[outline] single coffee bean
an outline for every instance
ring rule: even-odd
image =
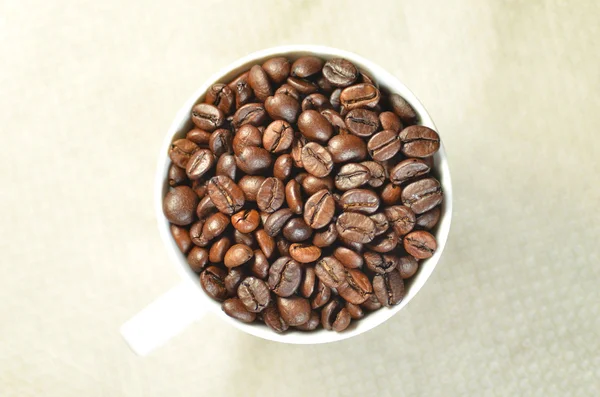
[[[321,92],[325,94],[326,95],[330,95],[333,91],[335,87],[323,76],[322,75],[317,78],[317,84]]]
[[[270,214],[265,223],[264,226],[265,231],[272,237],[277,235],[280,233],[284,226],[293,215],[293,212],[288,208],[282,208]]]
[[[225,118],[224,114],[221,110],[214,106],[206,103],[201,103],[194,106],[191,113],[193,122],[198,128],[206,131],[211,132],[220,127],[223,123]]]
[[[269,288],[277,295],[283,297],[288,297],[295,293],[300,284],[302,277],[302,269],[297,261],[288,257],[279,257],[271,266],[269,270],[268,283]]]
[[[262,145],[262,135],[257,127],[249,124],[245,124],[238,129],[232,141],[232,146],[235,154],[239,155],[245,147],[258,147]]]
[[[398,258],[397,268],[400,275],[403,279],[407,279],[413,276],[417,272],[418,268],[418,262],[415,258],[410,255],[409,255]]]
[[[257,195],[260,186],[266,178],[262,176],[254,175],[245,175],[239,180],[238,185],[243,192],[245,197],[245,201],[255,202]]]
[[[285,332],[290,326],[284,321],[279,312],[276,305],[272,304],[262,311],[262,316],[264,321],[267,326],[276,332],[279,333]]]
[[[206,131],[196,128],[191,129],[186,135],[186,139],[198,145],[205,146],[203,147],[207,146],[211,135],[211,132]]]
[[[321,313],[321,322],[324,328],[328,330],[335,330],[336,332],[340,332],[346,329],[350,323],[351,319],[350,315],[347,309],[343,307],[342,303],[337,300],[333,300],[326,305]]]
[[[204,269],[208,262],[208,250],[197,246],[194,246],[190,251],[187,257],[187,261],[190,267],[194,272],[199,273]]]
[[[239,267],[234,268],[230,268],[224,280],[224,284],[226,289],[229,296],[233,296],[236,295],[237,290],[242,280],[246,277],[243,268]]]
[[[414,231],[405,236],[403,241],[406,252],[417,259],[426,259],[432,256],[437,248],[437,242],[434,236],[425,231]]]
[[[201,199],[205,197],[207,193],[207,181],[204,179],[198,179],[192,181],[192,189],[197,195]],[[187,179],[187,174],[186,177]]]
[[[290,247],[289,251],[292,258],[301,263],[308,263],[316,261],[321,255],[321,249],[313,245],[300,243],[292,243]]]
[[[321,322],[319,313],[315,311],[312,311],[309,319],[306,323],[298,325],[295,328],[301,331],[313,331],[317,329]]]
[[[327,97],[322,94],[318,93],[314,93],[309,95],[302,101],[301,106],[302,111],[311,110],[316,110],[320,112],[325,109],[327,109],[332,107]]]
[[[323,75],[332,85],[340,87],[346,87],[354,83],[358,77],[358,71],[352,63],[342,58],[335,58],[326,62],[323,68]]]
[[[396,232],[399,236],[403,236],[410,232],[414,228],[416,221],[415,215],[411,209],[405,206],[395,205],[396,206],[389,207],[384,210],[385,215]]]
[[[304,210],[304,220],[308,225],[314,229],[318,229],[327,225],[333,218],[335,211],[335,202],[331,194],[328,190],[323,189],[311,196],[306,202]]]
[[[340,99],[341,105],[350,110],[362,107],[374,107],[378,104],[380,97],[380,92],[375,86],[365,83],[359,83],[361,84],[356,84],[343,89],[340,95]]]
[[[336,227],[340,236],[350,241],[363,244],[371,242],[375,236],[375,224],[370,218],[360,213],[352,212],[344,212],[337,218]]]
[[[365,109],[356,109],[349,111],[345,118],[345,123],[349,131],[353,134],[360,137],[369,137],[377,131],[379,127],[379,120],[377,114],[373,111]]]
[[[198,179],[204,175],[208,171],[212,168],[216,161],[214,156],[209,149],[199,149],[191,156],[187,163],[186,169],[186,173],[189,178],[193,180]]]
[[[209,142],[209,147],[210,151],[214,154],[214,156],[218,157],[225,153],[232,153],[232,135],[231,131],[221,128],[212,133]]]
[[[201,286],[206,293],[212,298],[218,301],[223,301],[227,296],[227,291],[224,284],[224,279],[226,276],[226,271],[223,269],[214,266],[210,266],[202,272],[200,276],[200,280]]]
[[[237,110],[234,115],[232,121],[233,126],[237,129],[243,125],[250,124],[255,126],[259,126],[264,123],[267,119],[267,114],[262,104],[256,103],[249,103],[244,105]]]
[[[223,175],[228,177],[233,180],[237,179],[236,178],[237,165],[236,164],[235,157],[231,154],[226,153],[220,156],[216,166],[216,175]]]
[[[428,230],[432,229],[438,222],[441,214],[440,207],[438,206],[420,215],[416,219],[416,226]]]
[[[246,323],[252,323],[256,318],[256,314],[247,310],[245,306],[239,298],[231,298],[222,303],[222,310],[229,316],[236,319]]]
[[[347,127],[344,120],[338,112],[332,109],[328,108],[323,108],[325,109],[320,110],[321,115],[326,118],[329,123],[333,126],[335,133],[346,133]],[[331,106],[330,102],[328,106]]]
[[[363,318],[365,314],[361,307],[359,305],[355,305],[351,303],[347,302],[346,301],[345,307],[348,312],[349,313],[351,318],[355,320]]]
[[[184,184],[188,183],[188,177],[187,177],[185,169],[181,168],[174,164],[171,164],[168,171],[168,181],[170,186],[173,187]]]
[[[366,83],[371,84],[379,88],[379,85],[369,73],[363,70],[359,70],[359,81],[363,83]]]
[[[328,302],[331,297],[332,292],[330,288],[326,285],[319,279],[317,285],[316,293],[314,297],[311,302],[311,306],[313,309],[317,309],[323,306]],[[315,272],[316,274],[316,269]]]
[[[275,57],[269,59],[263,63],[262,68],[268,76],[270,80],[277,84],[281,84],[286,80],[290,73],[291,67],[291,63],[287,58],[283,57]]]
[[[290,95],[283,93],[276,93],[275,95],[267,98],[265,102],[265,108],[269,116],[274,120],[283,120],[289,123],[296,123],[301,107],[297,99]]]
[[[284,94],[289,96],[293,98],[297,101],[301,100],[300,99],[300,94],[297,90],[297,89],[288,84],[283,84],[275,91],[275,95],[280,94]]]
[[[205,195],[200,201],[196,208],[196,214],[199,219],[204,219],[208,217],[210,215],[217,210],[209,195]]]
[[[274,164],[273,169],[273,175],[277,178],[283,181],[289,178],[291,175],[293,167],[293,160],[291,154],[283,154],[277,158]]]
[[[289,248],[291,244],[287,239],[280,235],[275,238],[277,249],[281,257],[282,256],[289,256]]]
[[[312,243],[316,246],[322,248],[331,246],[335,242],[338,237],[338,233],[336,228],[335,223],[332,222],[320,231],[316,232],[313,238]]]
[[[221,235],[230,223],[230,218],[224,214],[219,212],[208,217],[205,222],[202,228],[202,234],[203,238],[207,240],[211,240]]]
[[[421,214],[430,210],[441,203],[443,199],[443,196],[440,184],[435,178],[427,178],[412,183],[406,186],[402,192],[402,196],[401,196],[403,204],[410,208],[415,214]]]
[[[231,215],[241,209],[245,202],[244,194],[237,184],[230,178],[223,175],[213,177],[209,180],[208,191],[209,196],[219,211],[225,214]]]
[[[272,160],[270,153],[266,149],[259,147],[244,147],[236,157],[236,163],[238,168],[242,171],[248,174],[253,175],[259,174],[264,172],[271,166]]]
[[[395,184],[400,184],[405,182],[411,179],[419,177],[425,175],[430,172],[430,168],[426,162],[420,159],[413,158],[409,158],[398,163],[390,172],[390,180]]]
[[[206,94],[205,103],[216,106],[225,116],[230,113],[235,102],[235,94],[231,88],[224,84],[219,83],[211,86]]]
[[[348,190],[356,188],[365,184],[370,180],[370,172],[368,168],[360,164],[356,163],[350,163],[342,166],[338,172],[335,178],[335,186],[340,190]]]
[[[368,269],[377,274],[382,274],[390,272],[396,269],[396,268],[399,263],[399,258],[393,255],[383,254],[371,251],[368,251],[363,254],[365,263]]]
[[[271,153],[280,153],[289,150],[294,140],[294,132],[290,124],[283,120],[276,120],[270,124],[265,130],[262,140],[263,147]]]
[[[268,259],[260,249],[256,249],[258,250],[254,250],[254,260],[249,263],[251,263],[250,268],[250,272],[255,276],[261,279],[266,280],[268,276],[269,268],[270,267]]]
[[[397,94],[391,94],[389,97],[390,106],[392,110],[401,120],[405,125],[415,124],[417,120],[417,116],[415,112],[412,108],[404,98]]]
[[[390,111],[386,111],[379,114],[379,120],[380,124],[384,130],[392,130],[398,133],[403,127],[402,123],[397,115]]]
[[[301,195],[300,184],[296,180],[292,179],[286,184],[285,189],[285,196],[286,202],[289,208],[296,214],[300,214],[303,212],[302,199]]]
[[[317,111],[315,110],[307,110],[302,112],[298,118],[297,124],[300,131],[307,139],[321,142],[323,143],[328,141],[333,134],[333,128],[326,118]]]
[[[186,169],[188,161],[195,152],[199,150],[198,145],[191,141],[186,139],[178,139],[171,144],[169,151],[169,156],[172,161],[176,165],[181,168]]]
[[[297,326],[305,323],[310,319],[311,311],[311,307],[308,300],[299,296],[281,297],[278,296],[276,300],[277,302],[277,307],[283,320],[290,326]]]
[[[307,172],[317,177],[325,177],[333,170],[333,163],[331,155],[324,147],[315,142],[310,142],[303,147],[302,152],[302,163]]]
[[[359,164],[366,166],[369,169],[371,177],[368,183],[372,187],[378,187],[382,186],[386,178],[385,168],[380,164],[374,161],[365,161]]]
[[[330,97],[330,103],[332,104],[333,108],[339,111],[341,107],[340,97],[342,89],[340,88],[336,88],[332,93]]]
[[[371,157],[377,161],[385,161],[395,156],[399,151],[402,144],[397,133],[392,130],[384,130],[372,136],[368,143],[368,150]]]
[[[400,241],[400,239],[395,231],[392,229],[381,235],[376,237],[372,242],[367,245],[368,248],[376,252],[385,253],[393,251],[397,246]]]
[[[364,244],[348,240],[342,236],[339,236],[339,241],[347,248],[351,249],[360,254],[364,253]]]
[[[378,236],[384,233],[388,230],[389,226],[389,223],[387,218],[385,214],[383,213],[376,213],[374,214],[369,216],[369,217],[375,224],[375,235]]]
[[[327,190],[332,191],[334,187],[334,183],[333,179],[329,176],[319,178],[309,174],[305,174],[306,176],[302,179],[301,183],[305,193],[310,196],[314,194],[323,189]]]
[[[272,213],[281,207],[285,199],[285,188],[283,183],[281,180],[274,177],[269,177],[262,183],[257,194],[257,204],[260,210],[268,213]]]
[[[209,261],[212,263],[219,263],[223,262],[226,253],[229,249],[232,244],[230,237],[224,236],[219,239],[211,245],[209,252]]]
[[[307,298],[311,297],[316,287],[316,274],[313,267],[307,267],[304,273],[304,276],[300,285],[300,293],[303,297]]]
[[[357,136],[350,134],[343,134],[335,136],[329,140],[327,148],[330,153],[334,163],[340,163],[356,161],[361,161],[365,159],[367,155],[367,145],[362,139]]]
[[[427,127],[415,125],[406,128],[402,130],[399,136],[403,144],[402,153],[410,157],[427,157],[431,156],[437,152],[440,146],[440,142],[439,135],[433,130]]]
[[[362,267],[364,262],[363,256],[354,251],[350,249],[345,247],[340,246],[335,249],[333,255],[343,266],[349,269],[353,269]]]
[[[289,77],[286,81],[288,85],[292,87],[299,93],[304,95],[308,95],[318,91],[318,86],[314,83],[310,81],[303,79],[295,77]]]
[[[249,233],[242,233],[238,230],[234,230],[233,235],[233,239],[234,243],[246,245],[250,247],[254,247],[256,242],[254,237],[253,234]]]
[[[261,312],[263,310],[269,305],[270,299],[270,293],[267,285],[263,280],[250,276],[242,281],[237,290],[238,296],[248,311],[255,313]]]
[[[248,80],[249,72],[245,72],[239,76],[228,85],[232,90],[235,94],[236,100],[236,107],[239,108],[244,105],[248,103],[253,97],[253,91],[249,85]]]
[[[373,291],[373,288],[367,276],[358,269],[346,269],[346,281],[338,290],[339,295],[348,302],[358,305],[366,301]]]
[[[231,220],[233,227],[243,233],[250,233],[256,229],[260,223],[260,218],[259,214],[256,210],[252,209],[244,209],[231,216]]]
[[[265,224],[267,220],[270,215],[271,214],[264,211],[260,211],[260,216],[261,222],[263,225]]]
[[[255,97],[261,101],[265,101],[272,93],[268,76],[266,72],[258,65],[254,65],[249,72],[248,78],[248,82],[250,86],[253,90]]]
[[[185,254],[189,251],[192,246],[192,243],[189,232],[187,229],[171,224],[170,226],[170,230],[174,240],[180,251]]]
[[[198,246],[203,247],[207,246],[209,241],[202,233],[205,220],[201,219],[193,224],[190,228],[190,232],[189,233],[192,243]]]
[[[260,248],[263,252],[267,258],[271,258],[274,252],[275,248],[275,242],[273,238],[267,234],[264,229],[260,229],[255,232],[255,237],[258,244]]]
[[[404,296],[404,282],[397,271],[393,271],[388,273],[375,275],[373,279],[373,287],[376,297],[383,306],[389,307],[400,303]]]
[[[346,276],[345,269],[341,262],[334,257],[329,256],[320,259],[315,266],[315,272],[318,278],[327,286],[331,288],[338,288],[346,282]]]
[[[362,304],[359,306],[365,310],[369,311],[373,311],[377,310],[382,307],[382,306],[378,299],[377,298],[376,294],[374,293]]]
[[[343,211],[363,212],[369,214],[375,213],[379,207],[380,201],[376,193],[371,190],[365,189],[352,189],[345,192],[341,197],[339,203]]]
[[[380,194],[380,198],[383,204],[387,206],[392,206],[400,203],[402,190],[400,186],[392,184],[393,183],[388,183],[382,190]]]
[[[294,162],[294,166],[298,168],[303,168],[302,157],[301,159],[302,153],[302,149],[307,142],[306,138],[300,134],[296,134],[295,141],[292,146],[291,154]]]
[[[198,205],[199,199],[193,190],[188,186],[182,185],[171,189],[167,194],[163,201],[163,212],[168,221],[176,225],[181,226],[189,225],[194,221],[196,206]]]
[[[304,78],[312,76],[320,72],[323,67],[323,60],[317,57],[313,56],[306,56],[298,59],[292,64],[291,69],[291,75],[297,77]]]
[[[302,242],[308,240],[312,235],[312,228],[301,218],[293,218],[288,221],[282,229],[283,235],[289,242],[294,243]]]

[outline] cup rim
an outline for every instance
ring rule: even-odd
[[[263,324],[246,324],[227,316],[220,308],[220,303],[213,300],[205,294],[200,285],[198,276],[189,268],[185,256],[179,251],[170,232],[169,223],[163,213],[162,206],[164,194],[168,189],[167,174],[170,161],[168,150],[173,139],[184,131],[185,127],[190,125],[190,113],[193,106],[199,102],[211,85],[230,78],[226,76],[248,69],[254,64],[260,64],[267,58],[278,56],[298,56],[311,54],[325,59],[336,58],[345,58],[367,72],[391,92],[400,94],[413,108],[419,116],[420,124],[438,131],[428,112],[419,100],[401,81],[386,70],[373,62],[357,54],[336,48],[318,45],[287,45],[268,48],[254,52],[242,57],[222,68],[207,79],[186,101],[178,111],[165,136],[159,152],[154,184],[154,208],[160,236],[169,256],[183,280],[193,285],[200,302],[196,302],[216,314],[222,319],[242,331],[261,338],[273,341],[294,344],[318,344],[339,341],[359,335],[381,325],[400,311],[416,296],[428,279],[439,262],[447,241],[451,224],[453,200],[451,179],[446,152],[441,137],[440,148],[435,157],[436,169],[444,194],[440,218],[435,234],[438,244],[438,248],[432,257],[420,262],[418,273],[414,277],[401,303],[388,309],[384,307],[355,322],[351,328],[339,333],[322,329],[313,332],[289,331],[280,335]]]

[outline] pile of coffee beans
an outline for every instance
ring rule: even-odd
[[[193,108],[191,118],[195,126],[184,138],[173,141],[169,153],[172,163],[168,172],[169,191],[164,198],[163,209],[174,239],[193,271],[198,273],[202,288],[211,298],[222,302],[224,313],[245,323],[262,322],[278,333],[292,328],[308,332],[322,327],[328,330],[342,331],[369,311],[398,304],[405,294],[405,281],[417,272],[420,260],[431,257],[437,248],[436,238],[429,232],[439,220],[443,194],[439,181],[432,176],[433,157],[440,145],[438,133],[420,124],[417,114],[400,95],[381,89],[373,78],[345,59],[324,60],[314,56],[303,56],[293,61],[285,57],[276,57],[254,66],[227,84],[214,84],[206,93],[204,101]]]

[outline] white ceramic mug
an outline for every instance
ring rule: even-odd
[[[383,323],[406,306],[422,287],[435,268],[442,254],[449,233],[452,211],[452,188],[448,164],[443,144],[435,155],[436,176],[441,183],[444,193],[441,215],[436,234],[438,249],[432,257],[420,263],[419,271],[407,285],[405,297],[400,304],[391,308],[383,308],[367,315],[361,320],[352,322],[350,327],[341,333],[321,329],[311,332],[289,331],[280,335],[263,324],[246,324],[227,316],[221,309],[221,305],[207,296],[201,288],[198,277],[187,265],[186,258],[179,250],[170,232],[169,223],[162,212],[162,201],[168,189],[167,174],[170,162],[168,150],[172,141],[185,135],[193,126],[190,117],[191,110],[196,103],[202,101],[208,88],[215,83],[227,83],[256,64],[261,64],[267,59],[274,56],[286,56],[292,60],[305,55],[315,55],[324,59],[345,58],[370,75],[383,87],[402,96],[418,114],[421,124],[437,130],[430,116],[414,94],[395,77],[379,66],[358,55],[338,49],[313,45],[291,45],[266,49],[246,56],[219,71],[205,82],[180,109],[166,135],[159,154],[154,193],[155,209],[160,235],[171,259],[183,281],[160,297],[122,326],[121,333],[129,345],[137,354],[145,355],[171,338],[192,322],[200,320],[204,314],[211,312],[242,331],[268,340],[296,344],[314,344],[338,341],[358,335]]]

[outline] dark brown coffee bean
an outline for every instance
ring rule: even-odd
[[[275,57],[269,59],[263,63],[262,68],[268,76],[270,80],[277,84],[281,84],[286,80],[290,73],[291,67],[291,63],[287,58],[283,57]]]
[[[198,145],[191,141],[186,139],[178,139],[171,144],[169,151],[169,156],[173,163],[179,167],[185,169],[187,166],[188,161],[195,152],[199,150]]]
[[[271,258],[274,252],[275,248],[275,242],[273,238],[267,234],[264,229],[260,229],[255,232],[255,237],[258,244],[260,248],[263,252],[267,258]]]
[[[288,95],[289,96],[293,98],[297,101],[301,100],[300,99],[300,95],[296,88],[295,88],[288,84],[283,84],[275,91],[275,95],[280,94]]]
[[[316,261],[321,255],[321,249],[313,245],[301,243],[295,243],[290,245],[290,250],[289,248],[290,255],[293,259],[301,263],[308,263]]]
[[[315,110],[307,110],[302,112],[298,118],[297,124],[300,131],[307,139],[321,142],[323,143],[328,141],[333,134],[333,128],[326,118],[317,111]]]
[[[333,170],[333,163],[331,155],[324,147],[315,142],[310,142],[303,147],[302,152],[302,163],[307,172],[317,177],[325,177]]]
[[[198,179],[204,175],[208,171],[212,168],[215,163],[215,158],[211,151],[207,149],[199,149],[191,156],[187,163],[186,169],[186,173],[189,178],[193,180]]]
[[[289,297],[277,297],[277,307],[282,318],[288,325],[293,326],[304,324],[309,321],[311,314],[311,307],[309,301],[304,298],[296,296],[291,296]]]
[[[224,280],[224,284],[226,288],[228,295],[232,296],[236,295],[237,290],[241,282],[245,277],[244,270],[239,267],[234,268],[230,268]]]
[[[207,194],[207,181],[203,179],[192,180],[192,190],[197,194],[199,198],[203,199]]]
[[[279,257],[271,266],[269,270],[268,286],[276,295],[283,297],[288,297],[295,293],[300,284],[302,277],[302,269],[298,262],[288,257]]]
[[[377,310],[382,307],[382,306],[374,292],[362,305],[361,303],[360,307],[368,311],[373,311]]]
[[[252,99],[253,95],[253,91],[248,83],[248,78],[249,72],[245,72],[236,78],[235,80],[228,84],[228,85],[232,90],[235,94],[236,100],[236,107],[239,108],[248,103]]]
[[[365,109],[355,109],[348,112],[348,113],[345,117],[345,123],[349,131],[355,135],[361,137],[369,137],[377,131],[379,127],[379,120],[377,114],[373,111]]]
[[[233,237],[234,243],[238,244],[242,244],[246,245],[250,247],[254,247],[256,242],[254,237],[253,234],[249,233],[242,233],[237,230],[234,230],[233,235]]]
[[[237,290],[238,296],[248,311],[255,313],[261,312],[263,310],[270,304],[270,293],[267,284],[262,280],[251,276],[242,281]]]
[[[261,279],[266,280],[268,276],[269,268],[270,267],[268,259],[260,249],[256,249],[258,250],[254,250],[254,259],[251,263],[250,268],[250,272],[255,276]]]
[[[334,257],[329,256],[321,259],[317,262],[314,268],[317,276],[325,285],[331,288],[338,288],[346,282],[346,274],[344,266]]]
[[[320,58],[313,56],[306,56],[298,59],[292,64],[291,69],[291,75],[297,77],[304,78],[312,76],[320,72],[323,67],[323,62]]]
[[[370,172],[368,168],[364,166],[357,163],[350,163],[342,166],[335,177],[335,186],[340,190],[348,190],[356,188],[365,184],[370,180]]]
[[[409,125],[417,123],[417,115],[413,109],[404,98],[397,94],[391,94],[389,97],[390,106],[392,110],[401,120],[405,125]]]
[[[188,177],[187,177],[185,169],[181,168],[174,164],[171,164],[168,171],[168,181],[170,186],[173,187],[184,184],[188,183]]]
[[[198,245],[196,246],[204,247],[208,245],[209,239],[204,236],[202,232],[203,232],[203,228],[205,221],[201,219],[193,224],[190,228],[190,238],[193,244]]]
[[[255,97],[262,102],[266,100],[272,93],[268,76],[266,72],[258,65],[254,65],[249,72],[248,78],[248,82],[250,86],[253,90]]]
[[[206,131],[196,128],[191,129],[186,135],[186,139],[187,139],[198,145],[207,146],[210,139],[211,133],[211,132]]]
[[[216,170],[215,175],[223,175],[228,177],[233,180],[237,179],[236,178],[237,165],[236,164],[235,157],[231,154],[226,153],[220,156],[216,166]]]
[[[185,254],[189,251],[192,246],[192,243],[189,232],[187,229],[171,224],[170,226],[170,230],[174,240],[180,251]]]
[[[272,153],[280,153],[289,150],[294,140],[294,132],[290,124],[283,120],[276,120],[270,124],[265,130],[262,140],[263,147],[268,151]]]
[[[196,214],[199,219],[203,219],[207,217],[217,210],[209,195],[205,195],[200,201],[196,209]]]
[[[421,214],[433,208],[441,203],[443,199],[443,196],[440,184],[435,178],[427,178],[411,183],[404,188],[402,192],[402,202],[416,214]]]
[[[311,110],[316,110],[320,112],[325,109],[327,109],[332,107],[327,97],[320,93],[314,93],[309,95],[302,101],[301,106],[302,111]]]
[[[285,188],[283,183],[281,180],[274,177],[269,177],[262,183],[257,194],[257,204],[261,211],[272,213],[281,207],[285,198]]]
[[[371,190],[365,189],[352,189],[345,192],[340,199],[339,204],[344,211],[362,212],[368,214],[375,213],[379,207],[380,201],[376,193]]]
[[[318,86],[314,83],[310,81],[303,79],[295,77],[290,77],[286,80],[288,85],[295,89],[299,93],[304,95],[308,95],[318,91]]]
[[[293,215],[293,212],[288,208],[283,208],[274,212],[269,216],[264,224],[264,228],[267,233],[271,236],[275,236],[279,234],[283,228],[283,227]]]
[[[301,108],[299,101],[292,96],[282,93],[276,93],[275,95],[267,98],[265,102],[265,108],[270,117],[274,120],[283,120],[289,123],[296,123]]]
[[[288,221],[282,229],[283,235],[289,242],[294,243],[302,242],[308,240],[312,235],[312,228],[301,218],[293,218]]]
[[[365,314],[361,307],[359,305],[355,305],[351,303],[347,302],[346,301],[345,307],[350,315],[351,318],[355,320],[363,318]]]
[[[364,261],[362,256],[356,252],[348,248],[339,246],[339,247],[335,248],[333,255],[346,268],[351,269],[359,268],[363,266]]]
[[[332,93],[330,97],[330,103],[332,104],[333,108],[339,111],[341,107],[340,97],[342,89],[340,88],[336,88]]]
[[[400,184],[405,182],[411,179],[419,177],[425,175],[430,172],[430,168],[426,162],[420,159],[410,158],[403,161],[399,163],[391,170],[390,175],[390,180],[396,184]]]
[[[244,209],[231,216],[231,220],[233,227],[243,233],[250,233],[255,230],[258,226],[260,222],[260,218],[259,214],[256,210],[252,209]]]
[[[371,242],[375,236],[375,224],[370,218],[362,214],[354,212],[344,212],[337,218],[336,227],[339,235],[350,241],[363,244]]]
[[[359,70],[359,74],[360,76],[359,81],[363,83],[366,83],[371,84],[379,88],[378,84],[369,73],[363,70]]]
[[[369,217],[375,224],[375,235],[378,236],[384,233],[388,230],[389,226],[389,223],[387,218],[385,214],[383,213],[376,213],[374,214],[369,216]]]
[[[398,133],[403,127],[402,123],[397,115],[390,111],[386,111],[379,114],[379,120],[380,124],[384,130],[392,130]]]
[[[300,184],[296,180],[292,179],[286,184],[285,189],[285,196],[286,202],[288,206],[294,213],[299,214],[303,212],[301,192],[300,189]]]
[[[245,198],[243,192],[232,179],[223,175],[217,176],[210,179],[208,186],[208,192],[209,196],[219,211],[225,214],[230,215],[240,210],[243,206],[245,202]]]
[[[410,157],[427,157],[431,156],[437,152],[440,146],[440,142],[439,135],[433,130],[427,127],[415,125],[408,127],[401,131],[399,136],[403,144],[402,153]]]
[[[200,129],[211,132],[220,127],[223,123],[225,118],[224,114],[221,110],[214,106],[206,103],[201,103],[194,106],[191,113],[193,123]]]
[[[396,204],[400,203],[402,190],[400,186],[389,183],[383,188],[380,194],[381,202],[382,200],[383,205],[390,206],[396,205]]]
[[[325,77],[321,75],[317,79],[317,84],[321,92],[325,94],[326,95],[330,95],[335,88]]]
[[[377,161],[385,161],[395,156],[399,151],[402,144],[397,133],[392,130],[384,130],[372,136],[368,143],[368,150],[371,157]]]
[[[301,331],[313,331],[317,329],[321,322],[319,313],[315,311],[312,311],[309,319],[306,323],[298,325],[295,328]]]
[[[390,272],[396,269],[396,268],[399,263],[399,258],[393,255],[383,254],[371,251],[368,251],[363,254],[365,263],[368,269],[377,274],[382,274]]]
[[[206,293],[212,298],[219,301],[223,301],[227,296],[227,291],[224,284],[224,279],[226,276],[226,271],[223,269],[214,266],[210,266],[202,272],[200,276],[200,280],[201,286]]]
[[[212,263],[219,263],[223,262],[226,253],[232,245],[230,237],[224,236],[219,239],[211,245],[209,252],[209,261]]]
[[[321,313],[321,322],[324,328],[328,330],[335,330],[336,332],[340,332],[346,329],[351,322],[351,318],[349,313],[347,309],[343,307],[342,303],[337,300],[333,300],[326,305]]]
[[[320,111],[321,115],[326,118],[329,123],[333,126],[335,133],[339,133],[346,132],[347,128],[344,120],[338,112],[332,109],[328,108],[324,108],[324,109]]]
[[[398,262],[397,267],[399,273],[402,278],[405,279],[412,277],[416,273],[418,269],[418,262],[415,258],[410,255],[409,255],[398,258]]]
[[[389,307],[400,303],[404,296],[404,282],[397,271],[393,271],[388,273],[375,275],[373,279],[373,287],[376,297],[383,306]]]
[[[300,134],[296,134],[295,141],[292,146],[291,154],[294,162],[294,166],[299,168],[303,168],[302,157],[301,159],[302,153],[302,149],[307,142],[306,138],[305,138]]]
[[[311,297],[316,287],[316,274],[313,267],[307,267],[304,273],[304,276],[300,285],[300,293],[303,297],[307,298]]]
[[[305,193],[310,196],[311,196],[319,191],[324,189],[327,190],[332,191],[334,187],[334,182],[331,176],[320,178],[307,174],[301,183]]]
[[[233,126],[237,129],[243,125],[250,124],[255,126],[259,126],[264,123],[267,119],[267,114],[262,104],[256,103],[249,103],[239,108],[235,113],[232,120]]]
[[[330,288],[326,285],[319,279],[317,285],[316,293],[313,299],[312,298],[311,306],[313,309],[317,309],[323,306],[328,302],[331,297],[332,292]]]
[[[434,236],[425,231],[415,231],[406,235],[403,241],[406,252],[417,259],[426,259],[432,256],[437,248],[437,242]]]
[[[226,129],[220,128],[212,133],[209,142],[209,148],[216,157],[218,157],[225,153],[232,153],[232,133]]]
[[[335,212],[335,202],[331,194],[328,190],[323,189],[311,196],[306,202],[304,210],[304,219],[307,224],[314,229],[318,229],[327,225],[332,219]]]
[[[336,228],[335,223],[332,222],[326,227],[320,231],[315,233],[312,243],[316,246],[322,248],[331,246],[335,242],[338,237],[338,233]]]
[[[273,175],[280,180],[284,181],[290,177],[292,172],[293,166],[293,160],[291,154],[283,154],[277,158],[273,166]]]
[[[362,83],[353,85],[343,89],[340,95],[340,101],[342,106],[349,110],[361,107],[374,107],[378,104],[380,97],[380,92],[375,86],[365,83]]]
[[[190,251],[187,257],[187,261],[190,267],[194,272],[199,273],[204,269],[208,262],[208,251],[204,248],[199,247],[195,245]]]
[[[364,253],[364,244],[356,242],[351,241],[343,237],[344,236],[339,236],[339,241],[347,248],[349,248],[360,254]]]
[[[196,207],[198,205],[199,199],[193,190],[188,186],[183,185],[173,188],[168,192],[163,201],[163,212],[168,221],[176,225],[183,226],[191,224],[194,220]]]
[[[359,270],[355,269],[346,269],[346,282],[342,284],[338,290],[339,295],[348,302],[358,305],[366,301],[373,291],[373,288],[367,276]]]
[[[372,187],[378,187],[382,186],[385,180],[386,176],[385,170],[383,166],[377,162],[371,161],[367,161],[359,163],[365,166],[370,170],[371,177],[368,183]]]
[[[211,105],[216,106],[225,116],[231,112],[233,104],[235,103],[235,95],[232,89],[224,84],[219,83],[211,86],[206,94],[205,102]]]
[[[262,176],[256,175],[245,175],[239,180],[238,185],[243,192],[246,200],[247,201],[255,202],[257,194],[261,184],[263,183],[266,178]]]
[[[383,253],[391,252],[395,249],[400,241],[400,239],[395,231],[392,229],[383,234],[379,236],[375,237],[373,241],[367,245],[368,248],[376,252]]]
[[[332,85],[340,87],[346,87],[354,83],[358,77],[358,71],[352,63],[342,58],[335,58],[326,62],[323,68],[323,75]]]
[[[289,327],[287,323],[282,318],[276,305],[272,304],[264,310],[263,309],[262,316],[264,321],[267,326],[276,332],[279,333],[285,332]]]
[[[396,206],[389,207],[384,210],[386,216],[392,226],[396,232],[399,236],[403,236],[408,233],[414,228],[416,221],[415,215],[411,209],[405,206],[395,205]]]
[[[291,244],[288,240],[281,235],[280,235],[275,238],[277,249],[281,257],[282,256],[289,256],[289,248]]]
[[[239,155],[245,147],[258,147],[262,145],[262,135],[257,127],[249,124],[245,124],[238,129],[232,141],[233,150],[236,155]]]
[[[428,230],[432,229],[438,222],[441,214],[440,207],[438,206],[420,215],[416,219],[416,226]]]
[[[224,214],[219,212],[208,217],[205,222],[202,229],[202,236],[207,240],[211,240],[218,236],[222,234],[225,229],[226,229],[230,222],[230,218]]]
[[[257,147],[244,147],[236,157],[236,163],[239,169],[248,174],[253,175],[259,174],[264,172],[271,166],[272,160],[270,153],[263,148]]]
[[[357,136],[350,134],[342,134],[335,136],[329,140],[327,148],[330,153],[334,163],[341,163],[355,161],[363,161],[367,156],[367,145],[362,139]]]
[[[246,307],[239,298],[231,298],[222,303],[222,309],[228,316],[246,323],[252,323],[256,318],[256,314],[247,310]]]

